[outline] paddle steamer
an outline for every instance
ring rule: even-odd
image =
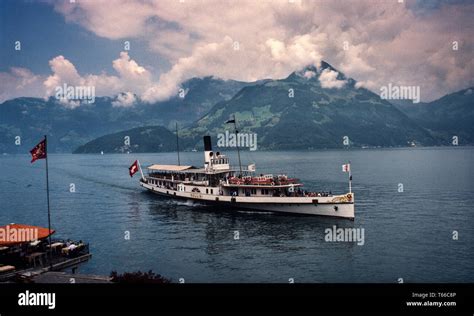
[[[329,192],[310,192],[302,189],[303,185],[298,179],[288,177],[287,175],[257,174],[254,163],[243,169],[240,163],[238,168],[232,168],[228,157],[220,152],[214,152],[212,149],[210,136],[204,136],[204,164],[201,168],[189,165],[165,165],[155,164],[147,167],[146,176],[140,169],[142,176],[139,184],[144,188],[156,194],[176,199],[183,199],[208,204],[216,204],[233,209],[241,209],[302,214],[340,217],[354,220],[354,195],[351,189],[351,175],[349,182],[349,192],[341,195],[334,195]],[[345,165],[346,171],[350,171],[350,165]]]

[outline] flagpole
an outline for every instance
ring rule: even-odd
[[[236,138],[236,143],[238,155],[239,164],[240,174],[242,177],[242,167],[241,162],[240,151],[238,143],[238,130],[237,130],[235,114],[233,116],[234,123],[234,127]]]
[[[45,156],[46,162],[45,160],[46,166],[46,177],[47,197],[48,217],[48,230],[49,234],[48,238],[49,242],[49,257],[50,267],[52,270],[52,261],[51,232],[51,226],[50,205],[49,184],[49,180],[48,159],[48,152],[47,147],[48,149],[47,142],[47,135],[44,135],[45,142],[45,146],[46,158]]]
[[[176,121],[176,135],[177,151],[178,164],[180,167],[180,156],[179,141],[178,128],[178,124]]]
[[[352,193],[352,178],[351,171],[351,167],[350,163],[351,163],[349,160],[349,193]]]
[[[145,179],[141,166],[141,165],[138,159],[137,160],[138,165],[142,178],[142,180],[146,180]]]

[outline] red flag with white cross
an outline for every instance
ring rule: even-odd
[[[45,159],[47,156],[46,143],[46,139],[44,139],[34,147],[30,152],[32,156],[31,164],[32,163],[39,159]]]
[[[130,177],[134,177],[132,176],[137,172],[138,172],[139,169],[138,162],[136,159],[135,162],[129,167],[129,171]]]

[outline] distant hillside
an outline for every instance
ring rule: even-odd
[[[419,146],[442,145],[449,145],[446,135],[454,131],[466,140],[472,129],[472,109],[469,89],[447,96],[429,104],[404,104],[399,101],[397,107],[364,88],[356,88],[356,82],[335,69],[325,62],[319,69],[309,67],[293,73],[283,80],[270,80],[242,88],[233,98],[216,103],[208,113],[185,129],[180,130],[181,149],[202,148],[201,140],[203,135],[210,134],[217,143],[217,134],[226,130],[233,131],[233,126],[224,122],[236,115],[240,132],[258,133],[258,149],[295,149],[340,148],[344,146],[342,137],[347,136],[354,147],[371,146],[389,147],[398,146],[409,146],[413,142]],[[329,88],[321,83],[319,76],[324,72],[337,72],[338,87]],[[139,137],[151,137],[148,133]],[[400,110],[408,111],[409,117]],[[288,97],[291,90],[294,97]],[[448,115],[442,111],[451,111]],[[433,110],[433,116],[428,114]]]
[[[73,153],[101,153],[102,151],[105,153],[122,153],[163,152],[176,151],[176,139],[175,135],[165,128],[160,126],[151,126],[149,127],[142,127],[107,135],[100,137],[77,148]],[[128,146],[125,141],[126,139],[130,141]]]
[[[473,88],[450,94],[430,103],[396,102],[396,107],[367,89],[357,87],[357,82],[323,61],[319,69],[312,66],[294,72],[282,80],[266,80],[249,83],[207,77],[190,79],[181,85],[185,93],[185,98],[175,97],[167,101],[151,104],[138,103],[130,107],[113,107],[117,97],[97,97],[94,104],[82,105],[73,109],[66,108],[54,99],[22,98],[6,101],[0,105],[0,153],[27,153],[44,134],[49,134],[50,152],[123,152],[127,151],[140,152],[175,150],[175,136],[168,129],[174,130],[175,122],[180,124],[180,139],[183,149],[201,148],[202,135],[210,134],[216,142],[218,133],[232,130],[232,126],[224,123],[235,114],[241,132],[257,133],[259,149],[297,149],[340,148],[344,146],[343,137],[348,136],[351,146],[387,147],[406,146],[413,142],[419,146],[450,145],[453,136],[459,136],[459,145],[474,144],[474,125]],[[122,131],[130,137],[133,131],[133,144],[139,147],[124,148]],[[106,144],[102,135],[110,136],[111,145]],[[21,136],[21,147],[14,144],[17,136]],[[324,74],[328,81],[320,80]],[[157,139],[153,132],[161,133]],[[159,146],[154,145],[155,140]]]
[[[37,98],[19,98],[6,101],[0,105],[0,153],[26,153],[45,134],[49,134],[49,151],[54,152],[70,152],[89,141],[100,136],[141,126],[160,125],[174,128],[175,123],[179,122],[181,126],[191,123],[204,115],[217,102],[229,99],[243,87],[255,83],[246,83],[229,80],[222,80],[211,77],[193,78],[183,83],[182,87],[185,92],[184,99],[177,96],[169,100],[152,104],[146,104],[139,102],[131,107],[114,107],[113,103],[117,98],[103,97],[97,97],[94,104],[85,104],[73,109],[67,108],[52,98],[48,100]],[[21,147],[14,144],[17,136],[21,136]]]
[[[356,81],[346,77],[324,61],[320,69],[310,67],[294,73],[282,80],[274,80],[242,89],[232,99],[218,103],[202,118],[180,134],[192,139],[198,147],[202,136],[209,133],[211,136],[230,128],[223,123],[235,114],[242,132],[258,133],[258,145],[260,149],[297,149],[320,148],[343,148],[343,137],[347,136],[353,146],[406,146],[413,141],[420,145],[437,145],[440,141],[387,101],[381,100],[379,96],[363,88],[355,88]],[[337,80],[346,82],[341,88],[328,88],[322,86],[319,77],[323,71],[337,72]],[[294,98],[289,97],[290,88],[294,93]]]
[[[397,106],[418,124],[432,132],[432,134],[442,139],[443,144],[450,144],[453,136],[458,136],[460,144],[474,144],[474,86],[445,96],[439,99],[429,103],[421,103],[417,104],[409,103],[401,103]]]

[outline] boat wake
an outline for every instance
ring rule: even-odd
[[[265,215],[269,215],[274,214],[274,212],[264,211],[256,211],[258,210],[252,211],[243,211],[239,210],[238,213],[243,214],[254,214]]]
[[[186,200],[188,201],[169,201],[173,203],[172,204],[180,206],[190,206],[188,207],[196,206],[200,206],[205,207],[203,206],[208,206],[208,205],[194,201],[190,200]]]
[[[126,186],[114,183],[115,182],[108,182],[100,180],[96,178],[88,177],[78,173],[69,171],[70,170],[64,169],[61,171],[72,177],[80,179],[89,182],[99,185],[130,191],[136,191],[135,187],[130,186]]]

